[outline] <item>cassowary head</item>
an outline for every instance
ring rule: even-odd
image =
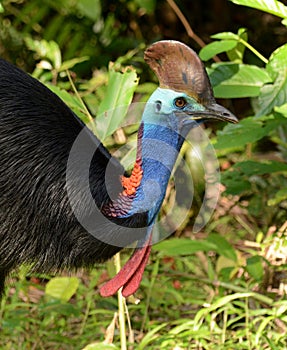
[[[159,79],[160,86],[152,95],[149,100],[148,109],[143,118],[145,122],[174,125],[179,133],[183,136],[187,133],[189,129],[203,122],[210,120],[220,120],[234,123],[238,120],[232,113],[220,105],[216,103],[208,77],[204,67],[201,61],[194,51],[187,46],[177,41],[160,41],[150,46],[145,52],[144,58]]]

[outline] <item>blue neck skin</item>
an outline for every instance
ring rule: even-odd
[[[167,103],[160,106],[160,111],[156,111],[156,104],[159,99],[162,101],[170,100],[168,95],[171,90],[163,89],[159,88],[151,97],[145,108],[142,119],[138,141],[137,160],[141,159],[141,165],[143,172],[141,182],[137,189],[129,210],[123,217],[127,217],[137,213],[148,212],[148,225],[153,223],[164,199],[168,182],[179,152],[184,140],[183,136],[180,135],[180,128],[178,119],[173,112],[175,108]]]
[[[149,124],[143,123],[143,134],[142,139],[138,141],[141,145],[141,156],[143,175],[140,185],[137,189],[135,197],[132,202],[132,206],[129,212],[129,215],[141,212],[148,212],[148,220],[150,225],[155,220],[165,196],[166,190],[170,176],[179,152],[183,142],[183,140],[178,133],[169,128],[154,124]]]
[[[201,111],[205,108],[191,97],[181,92],[177,92],[173,90],[161,88],[157,88],[149,99],[144,110],[138,136],[137,162],[141,167],[143,172],[140,183],[136,189],[136,193],[129,197],[121,196],[114,207],[114,211],[118,211],[118,217],[122,218],[126,218],[138,213],[148,213],[148,225],[152,225],[159,211],[165,196],[166,190],[171,173],[186,135],[191,128],[198,126],[197,122],[185,124],[182,118],[175,113],[178,109],[176,108],[175,101],[179,98],[184,98],[188,103],[188,111]],[[123,207],[128,208],[124,213],[120,211]],[[180,112],[185,112],[182,108]],[[124,198],[128,198],[127,202]],[[126,201],[125,206],[123,200]]]

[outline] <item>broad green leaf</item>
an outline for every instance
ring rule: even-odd
[[[286,69],[287,63],[287,44],[284,45],[278,48],[272,53],[266,66],[266,68],[273,80],[274,81],[277,77],[278,75],[282,74],[282,70]]]
[[[96,123],[97,135],[102,141],[109,136],[118,128],[125,117],[128,110],[128,107],[131,102],[138,83],[137,75],[135,69],[129,67],[121,72],[116,70],[114,65],[110,63],[109,70],[108,85],[107,85],[105,97],[100,104],[98,111],[98,115],[96,118]]]
[[[262,257],[257,255],[255,255],[247,259],[246,271],[257,281],[261,281],[264,273],[264,270],[262,264]]]
[[[287,99],[287,65],[286,68],[282,70],[282,74],[279,74],[274,84],[267,84],[262,87],[260,93],[258,100],[259,110],[256,111],[256,116],[261,116],[270,114],[276,106],[280,106],[286,103]]]
[[[272,111],[274,107],[280,106],[286,103],[287,99],[287,44],[280,47],[273,52],[266,67],[266,69],[274,82],[271,84],[267,84],[262,87],[260,93],[258,100],[258,107],[256,111],[256,116],[267,115]]]
[[[199,57],[204,61],[206,61],[210,59],[218,54],[228,51],[235,48],[237,44],[237,41],[231,40],[223,40],[219,41],[215,41],[203,47],[199,53]]]
[[[194,241],[187,239],[179,239],[173,238],[175,239],[171,239],[163,241],[162,241],[154,246],[153,249],[160,251],[169,256],[189,255],[199,251],[207,251],[216,250],[216,245],[211,242],[210,242],[203,240],[198,240]]]
[[[277,114],[273,116],[256,118],[254,117],[249,117],[242,120],[237,124],[229,124],[224,127],[222,131],[218,131],[217,136],[217,140],[214,146],[216,149],[233,148],[239,148],[244,146],[248,143],[252,143],[257,141],[270,133],[270,131],[274,130],[284,122],[284,117]]]
[[[232,168],[222,174],[221,178],[222,182],[227,188],[225,193],[235,195],[243,193],[251,189],[251,184],[249,180],[251,176],[268,174],[278,172],[287,172],[287,164],[281,162],[271,161],[258,162],[249,160],[247,161],[239,162],[235,164]]]
[[[75,3],[75,4],[80,12],[85,16],[90,19],[96,22],[97,21],[100,19],[101,13],[101,4],[100,0],[77,0]]]
[[[74,295],[77,290],[79,285],[79,281],[78,278],[74,277],[55,277],[50,280],[47,284],[45,289],[45,293],[48,295],[53,297],[53,298],[61,300],[65,302],[69,301],[72,296]]]
[[[209,76],[214,90],[215,97],[220,98],[230,98],[253,97],[258,96],[260,92],[260,88],[266,83],[271,81],[271,80],[266,70],[256,66],[240,64],[228,63],[214,63],[208,71]]]
[[[236,4],[254,8],[265,12],[270,13],[279,17],[286,18],[287,18],[287,6],[285,6],[282,2],[275,0],[231,0],[232,2]]]
[[[208,235],[207,241],[215,245],[216,247],[215,251],[216,250],[218,254],[223,256],[231,260],[236,262],[237,260],[237,256],[235,251],[231,244],[222,236],[218,234],[213,234],[213,233]]]
[[[249,176],[256,175],[260,175],[272,173],[277,172],[287,171],[287,164],[282,162],[274,161],[266,161],[258,162],[250,160],[246,160],[248,161],[244,161],[236,163],[233,169],[237,169],[243,174]]]

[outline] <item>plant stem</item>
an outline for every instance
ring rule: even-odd
[[[252,46],[250,44],[240,37],[239,37],[238,41],[244,45],[252,52],[261,60],[266,64],[268,63],[268,59],[267,59],[261,54]]]
[[[119,320],[120,336],[121,350],[127,350],[126,332],[125,309],[125,299],[122,295],[122,288],[120,288],[117,294],[118,296],[118,308]],[[114,262],[116,269],[117,274],[120,271],[121,267],[120,257],[120,253],[117,253],[114,258]]]
[[[83,108],[84,112],[87,116],[90,122],[91,128],[95,135],[96,133],[95,123],[94,120],[82,99],[77,90],[72,79],[69,71],[67,69],[66,71],[67,75],[70,83],[76,96],[79,100]]]

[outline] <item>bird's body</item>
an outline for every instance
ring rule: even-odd
[[[138,136],[138,149],[136,163],[131,177],[126,177],[120,163],[114,159],[95,136],[91,132],[57,96],[35,79],[1,59],[0,61],[0,248],[0,294],[4,293],[4,280],[11,270],[24,263],[32,264],[34,271],[57,271],[64,268],[73,269],[92,266],[96,263],[107,260],[124,247],[136,241],[140,243],[129,263],[116,278],[109,282],[102,290],[102,295],[111,295],[123,285],[123,295],[129,295],[137,289],[149,254],[150,232],[164,197],[166,188],[171,171],[186,134],[195,124],[194,119],[191,124],[191,115],[201,116],[206,108],[185,92],[166,87],[157,89],[150,99],[144,112]],[[234,121],[233,115],[220,116],[217,110],[217,118]],[[147,54],[151,67],[156,71],[153,58]],[[88,186],[83,169],[88,169]],[[80,138],[82,140],[79,148],[74,146]],[[177,101],[184,101],[184,105],[176,105]],[[93,157],[89,156],[88,150],[93,150]]]

